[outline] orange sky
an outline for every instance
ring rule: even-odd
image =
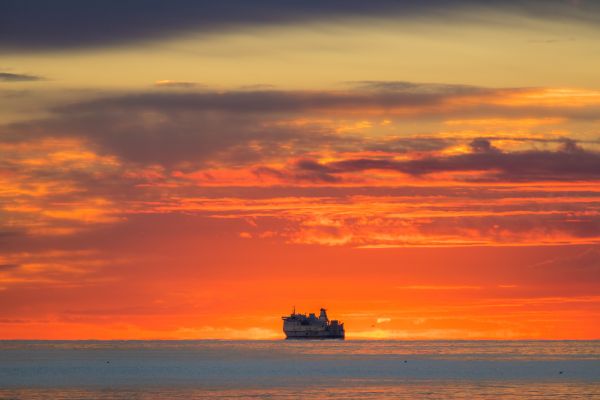
[[[281,316],[295,308],[308,313],[326,306],[331,317],[345,321],[348,339],[600,339],[600,139],[599,135],[600,83],[588,69],[599,64],[600,29],[585,18],[587,2],[557,2],[542,13],[530,13],[534,8],[473,7],[468,1],[444,17],[427,7],[334,10],[330,20],[309,10],[273,10],[272,21],[215,13],[207,25],[177,14],[189,29],[139,26],[135,32],[113,20],[115,31],[70,38],[57,13],[36,31],[14,31],[14,40],[0,39],[0,53],[6,56],[0,68],[0,339],[203,339],[281,339]],[[564,73],[561,54],[569,54],[571,75]],[[557,27],[569,25],[573,36],[565,37]],[[75,6],[66,15],[84,17]],[[509,15],[514,25],[500,24]],[[11,18],[24,18],[16,8]],[[556,66],[546,62],[554,54]]]

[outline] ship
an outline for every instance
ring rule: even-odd
[[[287,339],[345,339],[344,324],[336,320],[329,321],[325,308],[321,308],[318,319],[314,313],[310,313],[309,315],[296,313],[295,309],[289,316],[283,316],[283,330]]]

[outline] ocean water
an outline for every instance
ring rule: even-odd
[[[319,399],[513,399],[600,399],[600,341],[283,341],[207,341],[0,341],[0,399],[157,399],[232,398],[278,399],[310,398]]]

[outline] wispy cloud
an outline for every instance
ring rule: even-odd
[[[166,80],[159,80],[154,83],[154,86],[158,87],[169,88],[195,88],[199,86],[202,86],[195,82],[186,81]]]
[[[27,82],[38,81],[43,80],[43,78],[39,76],[26,74],[22,74],[5,72],[0,72],[0,81],[9,82]]]

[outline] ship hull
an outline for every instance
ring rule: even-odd
[[[336,335],[338,336],[335,335],[331,336],[286,336],[286,340],[328,340],[333,339],[344,340],[345,338],[344,336]]]
[[[310,340],[331,339],[345,339],[345,335],[342,333],[320,332],[298,331],[294,331],[290,332],[284,332],[286,335],[286,339],[291,340]]]

